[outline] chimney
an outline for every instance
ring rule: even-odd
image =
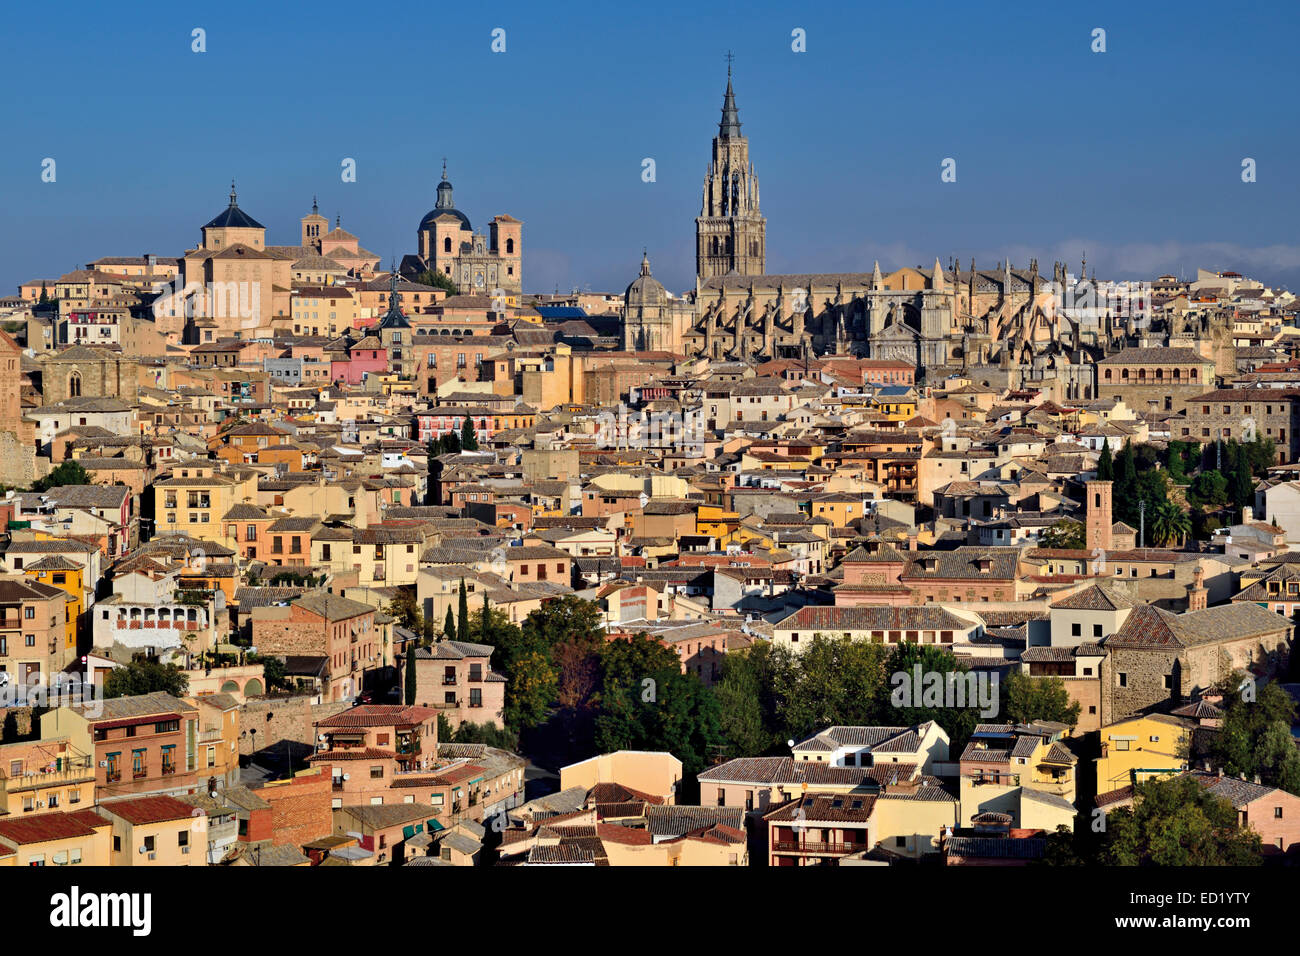
[[[918,537],[916,533],[909,533],[907,537],[908,545],[908,550],[914,552],[918,550]]]
[[[1241,520],[1242,525],[1251,523],[1254,519],[1253,510],[1252,506],[1243,506]]]
[[[1208,605],[1208,599],[1207,590],[1204,585],[1204,568],[1198,564],[1194,571],[1193,583],[1187,587],[1187,611],[1205,610]]]

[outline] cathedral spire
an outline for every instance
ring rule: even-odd
[[[640,269],[640,276],[645,277],[651,275],[650,263],[649,263],[647,250],[643,246],[643,258]]]
[[[719,136],[724,139],[741,138],[741,124],[739,120],[732,83],[731,60],[733,55],[728,52],[728,76],[722,111],[722,116],[719,126]]]
[[[875,260],[873,270],[871,284],[873,289],[879,289],[883,287],[883,280],[878,260]]]
[[[937,291],[943,291],[945,288],[945,275],[938,256],[936,256],[933,269],[932,288]]]
[[[235,182],[232,178],[230,197],[230,208],[237,208],[237,197],[235,185]]]

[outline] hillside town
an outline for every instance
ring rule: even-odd
[[[0,702],[0,866],[784,866],[1279,865],[1300,856],[1300,664],[1290,658],[1300,591],[1300,296],[1229,270],[1112,281],[1080,263],[935,261],[841,273],[768,274],[758,180],[729,71],[696,224],[695,286],[672,293],[653,275],[650,251],[630,250],[623,292],[527,293],[524,222],[452,187],[453,159],[412,214],[412,251],[386,262],[305,194],[301,222],[264,225],[235,184],[190,202],[198,231],[193,249],[112,250],[72,271],[33,276],[0,302]],[[1192,847],[1169,836],[1202,824],[1212,836]]]

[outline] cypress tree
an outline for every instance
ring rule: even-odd
[[[461,450],[470,451],[478,450],[478,443],[472,420],[469,415],[466,415],[462,428],[460,439]]]
[[[456,633],[456,627],[453,612],[450,606],[448,606],[443,629],[443,639],[452,639]]]
[[[481,615],[481,642],[485,644],[490,643],[489,639],[490,633],[490,617],[488,593],[485,587],[483,595],[483,605]]]
[[[1104,481],[1114,481],[1114,463],[1108,440],[1103,442],[1097,465],[1097,479]]]
[[[404,701],[409,706],[414,705],[416,701],[416,684],[415,647],[409,647],[406,654],[404,684]]]
[[[457,626],[457,639],[463,641],[468,641],[468,620],[469,614],[468,609],[467,592],[464,579],[461,579],[459,593],[459,602]]]

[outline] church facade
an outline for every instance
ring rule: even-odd
[[[500,289],[508,305],[517,305],[522,286],[522,222],[509,215],[499,215],[490,220],[488,234],[475,231],[467,215],[455,207],[452,185],[447,178],[444,162],[442,179],[438,186],[435,207],[424,216],[417,228],[417,253],[403,258],[400,270],[405,277],[413,280],[424,271],[440,272],[456,283],[461,294],[495,295]]]

